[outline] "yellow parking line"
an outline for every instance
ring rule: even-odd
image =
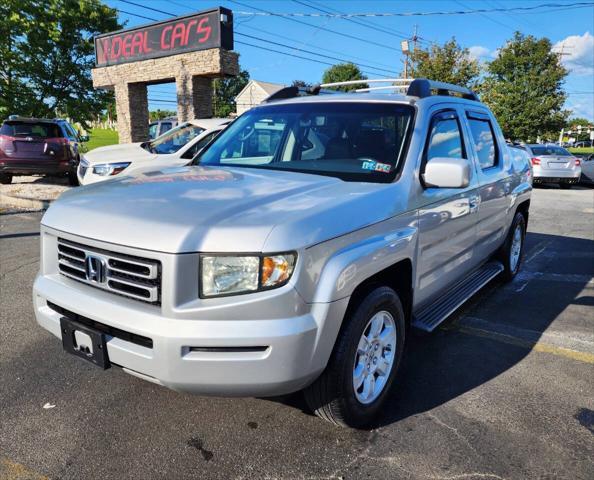
[[[472,327],[461,326],[456,330],[467,334],[495,340],[500,342],[525,348],[539,352],[551,354],[590,364],[594,364],[594,354],[570,349],[541,342],[533,342],[509,335]]]
[[[12,461],[6,458],[2,458],[0,461],[0,480],[49,480],[48,477],[41,475],[21,464]]]

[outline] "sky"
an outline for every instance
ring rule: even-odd
[[[562,61],[570,72],[564,86],[569,95],[566,105],[577,116],[594,120],[594,2],[590,0],[421,0],[410,1],[398,0],[218,0],[131,0],[135,5],[119,0],[105,0],[107,4],[119,10],[120,21],[126,22],[126,28],[149,23],[151,19],[164,20],[172,15],[182,15],[219,6],[231,9],[234,13],[235,35],[235,51],[240,54],[240,66],[249,71],[252,79],[289,85],[295,79],[318,84],[327,66],[340,61],[307,53],[303,50],[359,64],[369,78],[399,77],[403,68],[400,43],[403,38],[411,38],[416,28],[421,47],[427,48],[433,41],[442,44],[453,37],[482,63],[493,59],[498,49],[518,30],[524,34],[550,38],[556,52],[563,52]],[[171,85],[149,86],[149,108],[175,110],[175,86]],[[541,5],[552,5],[547,7],[521,11],[489,12],[455,15],[450,12],[484,9],[532,8]],[[370,17],[337,18],[324,15],[318,8],[332,13],[358,13],[377,14]],[[427,13],[447,12],[443,15],[376,16],[378,14]],[[312,59],[317,62],[265,50],[258,46]],[[284,13],[319,14],[323,16],[278,16]],[[590,3],[585,8],[576,3]]]

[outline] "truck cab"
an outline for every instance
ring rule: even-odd
[[[317,415],[340,426],[365,426],[380,414],[400,366],[411,328],[431,332],[487,282],[497,277],[510,281],[520,270],[532,188],[530,163],[511,156],[495,117],[470,89],[424,79],[408,80],[390,79],[366,82],[388,83],[385,87],[365,86],[355,93],[337,93],[332,83],[309,90],[289,86],[235,120],[186,167],[148,171],[68,192],[50,207],[42,221],[42,262],[32,295],[38,323],[62,340],[65,350],[103,368],[120,365],[128,373],[172,389],[208,395],[274,396],[303,390],[308,404]]]

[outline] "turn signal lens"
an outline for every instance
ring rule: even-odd
[[[575,159],[575,166],[580,166],[581,164],[581,163],[580,159],[576,158]]]
[[[293,271],[295,260],[295,255],[291,254],[284,254],[282,255],[269,256],[263,257],[261,277],[261,286],[264,288],[268,288],[282,284],[288,281]]]

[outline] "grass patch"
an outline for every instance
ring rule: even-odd
[[[594,147],[581,147],[577,148],[568,148],[568,149],[571,153],[578,154],[590,154],[594,153]]]
[[[119,140],[118,133],[116,130],[106,129],[94,129],[89,132],[90,140],[85,144],[87,151],[100,147],[110,145],[117,144]]]

